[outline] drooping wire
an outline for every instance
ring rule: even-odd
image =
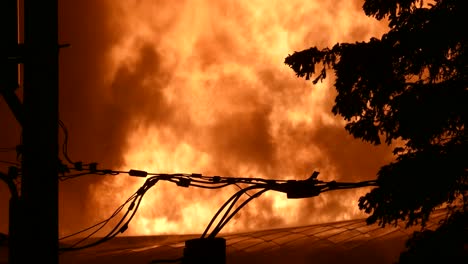
[[[216,227],[214,228],[212,232],[209,236],[209,238],[214,238],[221,230],[232,218],[238,212],[248,203],[255,198],[259,197],[260,195],[269,190],[269,189],[266,188],[259,191],[253,195],[251,196],[235,209],[231,214],[231,215],[226,218],[223,215],[224,221],[220,221]],[[227,214],[224,215],[227,216]]]
[[[239,184],[235,183],[234,185],[240,189],[241,191],[242,189],[242,188]],[[250,197],[252,196],[250,194],[246,192],[245,194]]]
[[[64,137],[62,148],[62,153],[66,161],[74,166],[72,169],[65,166],[62,175],[58,178],[63,181],[86,175],[117,175],[123,173],[132,176],[142,177],[151,176],[140,189],[127,199],[127,201],[117,208],[109,218],[83,230],[61,238],[66,239],[83,233],[97,227],[91,234],[79,240],[69,247],[59,249],[63,251],[77,250],[91,247],[100,244],[113,238],[127,229],[130,222],[137,212],[145,193],[159,180],[164,180],[172,182],[179,186],[186,187],[190,186],[199,188],[214,189],[222,188],[233,184],[241,189],[229,199],[222,206],[211,220],[201,237],[204,238],[218,216],[226,209],[224,214],[209,236],[209,238],[214,238],[221,230],[234,216],[238,212],[249,202],[269,190],[273,190],[288,193],[295,188],[289,188],[288,181],[282,180],[273,180],[258,178],[225,177],[215,176],[210,177],[199,174],[190,174],[178,173],[174,174],[152,173],[136,170],[125,171],[105,170],[97,170],[97,163],[84,164],[81,162],[75,162],[68,156],[68,145],[69,137],[68,130],[63,122],[59,120],[59,125],[63,131]],[[352,183],[338,184],[334,182],[326,183],[320,181],[320,186],[311,185],[315,188],[317,194],[313,193],[308,192],[302,193],[304,190],[300,188],[299,196],[306,195],[300,198],[310,197],[322,192],[340,189],[345,189],[369,186],[375,186],[375,181],[358,184]],[[79,246],[81,244],[101,230],[114,218],[122,211],[125,205],[130,204],[127,210],[111,231],[105,236],[94,242]],[[243,194],[245,194],[250,197],[244,201],[231,213],[232,210]],[[182,260],[182,258],[171,260],[163,260],[153,261],[152,263],[176,262]],[[9,148],[0,148],[0,152],[4,152],[14,150]],[[260,189],[255,194],[251,195],[246,191]],[[251,185],[243,189],[239,184],[247,184]],[[3,161],[4,163],[18,165],[20,164]],[[78,171],[76,173],[68,174],[72,170]]]
[[[82,171],[88,168],[92,171],[93,170],[93,166],[97,165],[97,163],[84,163],[80,161],[76,162],[71,159],[68,153],[69,133],[67,128],[63,121],[59,119],[58,123],[64,134],[64,137],[62,145],[62,154],[65,159],[69,164],[73,165],[73,169],[77,170],[78,171]],[[74,178],[80,176],[89,175],[87,174],[82,174],[78,175],[75,175],[69,179]],[[60,163],[62,163],[60,159],[59,158],[59,162],[62,167],[66,166],[65,165]],[[70,178],[62,178],[59,180],[65,180]]]
[[[127,204],[133,199],[136,194],[135,192],[133,195],[128,198],[126,202],[125,202],[116,209],[110,217],[94,225],[79,231],[63,237],[59,238],[59,240],[64,240],[71,237],[78,235],[87,231],[91,229],[100,225],[102,225],[103,226],[99,227],[98,231],[103,228],[106,224],[120,212],[125,206]],[[97,233],[97,231],[95,231],[90,235]]]
[[[126,230],[128,225],[135,215],[140,205],[144,195],[157,181],[162,180],[172,182],[181,187],[194,187],[212,189],[222,188],[231,185],[235,185],[241,189],[227,200],[216,213],[209,223],[202,235],[201,238],[205,238],[209,230],[215,221],[220,215],[224,211],[223,215],[211,233],[207,238],[214,238],[229,221],[250,201],[258,197],[265,192],[271,190],[286,193],[289,198],[304,198],[316,196],[323,192],[340,189],[346,189],[370,186],[377,186],[376,181],[366,181],[354,183],[334,182],[336,181],[326,182],[316,180],[316,175],[306,180],[276,180],[256,178],[227,177],[213,176],[205,176],[195,173],[176,173],[172,174],[160,173],[153,173],[140,170],[119,171],[106,169],[104,170],[97,169],[96,163],[92,163],[86,168],[84,172],[63,176],[64,180],[89,174],[102,175],[108,175],[127,174],[131,176],[142,177],[150,176],[138,190],[107,219],[91,227],[65,237],[63,239],[77,235],[99,226],[99,228],[86,237],[73,244],[71,247],[60,249],[63,251],[78,250],[94,246],[109,240]],[[126,212],[114,228],[105,236],[96,241],[82,246],[77,246],[101,230],[112,219],[119,214],[128,203],[130,204]],[[250,196],[232,211],[235,205],[243,194]],[[261,189],[252,195],[247,192],[256,189]],[[251,186],[243,187],[238,184],[246,184]]]
[[[265,184],[264,186],[255,185],[253,186],[250,186],[240,190],[230,197],[220,208],[213,217],[209,223],[205,230],[201,236],[201,238],[204,238],[212,225],[218,216],[223,212],[225,208],[229,205],[229,207],[226,211],[224,215],[219,222],[223,222],[227,215],[233,207],[235,203],[239,200],[242,195],[243,194],[250,190],[261,188],[266,188]],[[249,199],[252,198],[251,196]]]
[[[99,228],[84,238],[83,238],[71,245],[72,246],[60,248],[61,251],[70,251],[79,250],[87,248],[98,245],[111,239],[118,235],[119,233],[123,233],[128,227],[128,225],[135,215],[140,205],[144,195],[149,189],[157,183],[158,179],[154,178],[149,178],[141,188],[136,192],[122,205],[113,213],[111,217],[93,226],[95,227],[101,224]],[[129,203],[130,204],[126,212],[112,230],[105,236],[101,238],[96,241],[82,246],[78,246],[100,230],[113,218],[121,211],[124,206]],[[84,232],[92,228],[92,227],[83,230],[79,232],[67,236],[61,239],[68,238]],[[125,222],[125,220],[129,214],[130,216]],[[130,211],[134,211],[131,214],[130,213]]]
[[[71,163],[69,164],[74,164],[74,163],[70,158],[68,155],[68,143],[69,137],[68,130],[63,122],[64,121],[58,120],[58,123],[62,130],[64,134],[64,140],[62,146],[62,153],[67,162]]]
[[[236,184],[234,180],[230,179],[225,179],[214,180],[210,177],[203,177],[198,174],[162,174],[148,173],[141,171],[132,170],[128,171],[96,170],[92,172],[85,172],[80,174],[101,174],[99,175],[112,174],[127,173],[131,175],[155,175],[147,179],[147,180],[143,186],[122,204],[109,218],[83,230],[61,238],[62,240],[68,238],[81,234],[93,228],[99,227],[90,234],[76,242],[72,245],[68,247],[59,249],[62,251],[78,250],[94,246],[102,243],[111,239],[120,233],[124,232],[128,227],[129,222],[133,219],[140,205],[144,195],[157,181],[161,179],[173,182],[178,185],[187,187],[191,186],[203,188],[221,188],[231,184]],[[79,246],[81,244],[99,231],[115,217],[130,201],[131,203],[127,211],[113,229],[105,236],[94,242],[85,245]],[[247,188],[239,191],[239,194],[236,200],[244,193],[253,188]],[[125,222],[125,220],[132,210],[133,212]],[[232,203],[229,210],[232,209],[233,205]],[[197,183],[191,183],[192,180]]]

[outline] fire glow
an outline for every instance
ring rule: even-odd
[[[348,151],[342,145],[328,146],[332,151],[324,150],[319,138],[325,127],[331,130],[343,129],[343,121],[333,116],[330,112],[333,95],[332,82],[325,82],[314,85],[297,78],[283,62],[288,53],[315,45],[323,47],[336,43],[368,40],[372,36],[379,36],[384,27],[363,14],[360,1],[273,1],[269,0],[221,1],[109,1],[109,12],[113,13],[112,27],[122,35],[109,52],[110,69],[107,75],[109,100],[117,93],[129,94],[128,102],[141,108],[140,115],[134,116],[128,135],[123,169],[138,169],[164,173],[191,172],[215,175],[283,179],[306,179],[314,169],[320,171],[320,179],[349,181],[374,178],[376,174],[360,175],[343,175],[343,170],[330,153]],[[145,197],[126,234],[139,235],[170,233],[201,233],[217,210],[237,189],[233,187],[217,190],[186,189],[167,183],[158,183]],[[357,208],[357,198],[368,190],[356,190],[325,194],[306,200],[288,200],[284,194],[267,192],[249,204],[225,227],[224,231],[237,231],[350,219],[363,216]],[[122,176],[105,179],[90,187],[96,202],[96,215],[104,219],[129,196],[141,186],[143,180]],[[138,97],[131,97],[135,92],[139,93]],[[328,142],[334,144],[333,137]]]

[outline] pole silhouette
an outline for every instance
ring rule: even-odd
[[[24,151],[22,157],[21,210],[22,214],[21,225],[21,244],[22,256],[31,257],[41,263],[58,263],[58,20],[58,0],[39,1],[35,0],[24,0],[24,90],[23,97],[24,121],[22,135]],[[27,259],[20,262],[27,263]]]
[[[23,122],[23,111],[22,104],[15,92],[19,86],[18,73],[18,53],[19,49],[18,40],[18,5],[17,0],[5,0],[0,2],[0,33],[2,36],[2,41],[0,41],[0,52],[1,56],[0,63],[0,94],[21,126]],[[21,237],[19,233],[21,227],[19,221],[19,201],[18,190],[14,183],[13,178],[6,174],[0,173],[0,178],[8,184],[11,193],[11,197],[9,203],[9,246],[8,259],[9,263],[19,263],[18,257],[21,255],[20,246]]]

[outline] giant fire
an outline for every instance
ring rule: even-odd
[[[326,47],[336,43],[368,40],[372,36],[380,36],[385,26],[365,16],[361,9],[362,1],[303,1],[253,0],[195,1],[142,0],[138,1],[107,1],[108,23],[117,36],[106,54],[106,71],[103,102],[118,102],[115,111],[122,116],[131,113],[124,144],[122,170],[139,169],[155,172],[194,172],[212,175],[285,179],[306,179],[314,169],[320,171],[320,179],[352,181],[374,178],[377,170],[387,157],[377,150],[346,135],[343,121],[333,116],[330,111],[334,96],[333,79],[315,85],[295,77],[293,72],[283,62],[285,57],[292,52],[313,46]],[[138,235],[172,233],[201,233],[218,208],[237,190],[235,186],[219,190],[205,190],[179,187],[168,183],[159,183],[145,196],[142,206],[125,234]],[[266,193],[249,204],[225,227],[224,231],[237,231],[349,219],[363,216],[357,207],[357,198],[368,190],[330,192],[314,198],[299,200],[288,200],[282,193]],[[117,177],[106,177],[89,186],[96,221],[107,217],[129,196],[139,188],[144,180],[121,175]]]

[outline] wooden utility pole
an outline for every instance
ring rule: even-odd
[[[21,250],[28,259],[23,259],[20,263],[29,263],[32,258],[35,262],[53,264],[58,262],[58,5],[57,0],[24,0],[24,85],[23,98],[24,120],[22,136],[24,151],[22,155],[21,210],[22,214],[21,227]]]
[[[0,2],[0,32],[2,39],[0,42],[0,52],[1,56],[0,65],[0,96],[2,96],[10,108],[15,117],[20,124],[22,123],[22,111],[21,103],[14,91],[18,88],[18,62],[17,57],[19,49],[18,42],[18,17],[17,0],[4,0]]]
[[[19,61],[18,54],[19,50],[18,39],[18,5],[17,0],[4,0],[0,2],[0,34],[3,38],[0,42],[0,95],[8,105],[10,109],[21,126],[23,119],[23,110],[21,102],[15,92],[19,86],[18,73],[18,65]],[[9,255],[8,259],[9,263],[18,263],[21,252],[19,251],[21,238],[19,231],[21,227],[19,221],[19,206],[18,191],[15,186],[13,180],[10,175],[3,175],[5,182],[9,183],[9,188],[11,193],[11,197],[9,203]]]

